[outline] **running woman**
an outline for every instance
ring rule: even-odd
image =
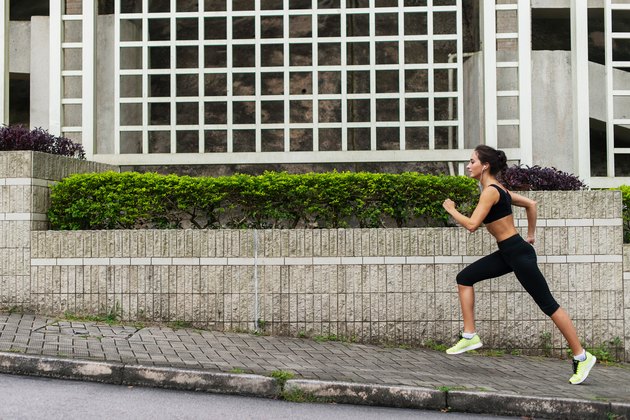
[[[547,283],[537,265],[537,258],[534,248],[537,213],[535,201],[505,189],[496,179],[496,175],[508,166],[505,153],[485,145],[479,145],[475,149],[467,166],[470,176],[479,181],[482,191],[477,205],[470,218],[457,211],[454,201],[447,199],[443,202],[443,206],[456,222],[472,233],[483,224],[496,240],[498,247],[497,251],[476,261],[465,268],[457,275],[458,293],[462,311],[464,326],[461,340],[445,352],[449,354],[458,354],[482,347],[482,343],[475,331],[474,306],[474,284],[480,281],[514,272],[518,280],[545,314],[550,317],[567,341],[573,353],[573,374],[569,380],[572,385],[584,382],[597,359],[582,347],[571,319],[552,296]],[[527,238],[523,239],[515,229],[511,205],[525,208],[528,223]]]

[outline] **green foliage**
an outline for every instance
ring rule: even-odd
[[[446,226],[450,220],[441,205],[445,198],[451,198],[462,212],[470,213],[478,195],[475,180],[465,177],[435,176],[416,173],[386,174],[339,172],[295,175],[269,171],[259,176],[239,175],[220,177],[195,177],[168,175],[106,172],[94,174],[79,174],[71,176],[53,186],[51,195],[52,205],[48,214],[53,230],[72,230],[155,228],[300,228],[389,227]]]
[[[85,322],[90,322],[105,323],[109,325],[117,324],[120,322],[121,312],[120,304],[116,302],[111,309],[104,309],[97,315],[88,314],[84,315],[74,313],[70,311],[65,311],[63,315],[63,319],[70,321]]]
[[[445,352],[448,348],[448,346],[442,343],[435,342],[434,340],[429,339],[423,343],[423,346],[429,349],[440,352]]]
[[[170,328],[174,330],[185,329],[190,329],[193,327],[192,323],[188,321],[176,320],[175,321],[169,322],[165,325]]]
[[[295,374],[291,372],[282,370],[276,370],[272,372],[271,372],[270,376],[276,380],[281,388],[284,388],[285,383],[289,380],[294,378]]]
[[[590,349],[590,352],[596,357],[598,362],[605,363],[613,363],[618,362],[623,360],[623,352],[624,350],[622,341],[619,336],[614,338],[599,345]]]
[[[351,336],[349,337],[341,335],[338,336],[334,334],[328,334],[326,335],[317,335],[313,337],[313,340],[319,343],[333,341],[331,342],[335,342],[352,343],[357,341],[357,340],[355,336]]]
[[[300,389],[293,389],[289,391],[283,390],[281,395],[283,400],[290,402],[299,403],[329,403],[328,399],[320,397],[315,396]]]

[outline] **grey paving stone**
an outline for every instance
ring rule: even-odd
[[[379,385],[409,386],[511,395],[532,398],[549,398],[563,400],[597,401],[623,404],[617,410],[626,410],[630,401],[630,363],[613,366],[596,365],[587,381],[578,387],[567,383],[572,370],[570,361],[547,358],[507,355],[500,357],[490,357],[473,354],[454,356],[426,349],[404,349],[338,342],[316,342],[312,340],[286,337],[261,336],[213,331],[172,330],[166,327],[152,326],[139,330],[133,327],[105,325],[87,322],[60,322],[44,317],[16,314],[0,314],[0,352],[16,352],[42,356],[63,356],[71,359],[121,362],[128,366],[145,365],[168,368],[192,368],[220,372],[228,372],[238,369],[251,373],[266,375],[276,370],[293,371],[297,378]],[[90,334],[75,334],[86,329]]]

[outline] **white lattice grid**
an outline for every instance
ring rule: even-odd
[[[334,144],[335,135],[328,136],[327,150],[336,151],[358,150],[348,145],[348,134],[352,129],[369,131],[370,142],[359,149],[376,152],[380,149],[379,134],[388,130],[398,131],[399,141],[393,143],[398,151],[412,149],[436,149],[435,130],[449,131],[453,136],[453,148],[463,149],[458,137],[463,134],[462,77],[461,0],[400,0],[394,1],[368,0],[363,7],[349,8],[346,0],[318,2],[329,7],[292,8],[296,2],[283,1],[281,9],[261,10],[261,2],[252,2],[251,10],[234,10],[231,2],[200,2],[198,11],[179,11],[175,0],[168,11],[151,12],[147,1],[142,2],[142,11],[121,9],[121,0],[115,2],[115,42],[120,46],[115,57],[117,98],[115,153],[149,153],[158,146],[169,153],[240,152],[288,152],[296,150],[318,152],[322,133],[338,133],[338,142]],[[340,60],[334,63],[327,62],[333,55],[312,53],[307,64],[292,62],[292,49],[311,47],[311,53],[331,44],[339,48]],[[350,72],[369,74],[369,91],[349,92],[346,81]],[[149,27],[158,19],[168,19],[170,30],[169,40],[149,40]],[[347,54],[350,43],[369,45],[369,55],[359,64],[348,62]],[[413,72],[426,72],[427,84],[425,91],[410,92],[404,81]],[[150,49],[167,49],[171,60],[167,68],[150,68]],[[362,121],[351,121],[348,111],[349,102],[369,104],[369,117]],[[236,39],[232,28],[238,20],[254,21],[253,37]],[[348,33],[346,20],[351,17],[369,22],[369,33],[358,36]],[[151,96],[151,78],[169,78],[170,94],[160,97]],[[318,25],[326,16],[339,16],[339,34],[318,33]],[[197,78],[197,93],[177,96],[176,85],[185,77]],[[433,22],[451,14],[454,23],[452,33],[433,34]],[[377,80],[384,75],[398,77],[397,92],[379,92]],[[226,91],[208,95],[204,88],[205,81],[214,78],[225,78]],[[398,60],[395,64],[378,62],[382,47],[398,46]],[[412,45],[426,46],[427,59],[423,62],[410,62],[406,55]],[[414,101],[424,101],[429,109],[424,119],[404,110]],[[319,112],[325,101],[335,101],[337,115],[323,122]],[[154,107],[168,107],[170,117],[159,125],[150,120]],[[389,121],[379,121],[381,105],[398,107],[398,117]],[[263,82],[274,77],[282,78],[282,91],[263,92]],[[238,91],[240,78],[255,78],[255,90],[246,94]],[[178,67],[178,56],[197,53],[197,66]],[[447,79],[451,73],[452,91],[434,91],[436,77]],[[305,146],[290,143],[295,129],[313,137]],[[233,66],[241,50],[249,50],[253,57],[247,67]],[[441,43],[451,43],[453,52],[452,56],[435,57],[434,48]],[[177,39],[179,28],[197,26],[197,36],[193,39]],[[267,133],[282,133],[282,144],[270,150],[265,140]],[[270,64],[267,50],[281,47],[283,62]],[[206,121],[206,108],[222,108],[220,121]],[[311,90],[296,91],[293,82],[305,77],[311,80]],[[140,27],[138,39],[129,39],[121,27]],[[336,90],[330,90],[328,83],[318,83],[332,76],[341,79]],[[298,102],[313,114],[310,119],[292,109]],[[426,33],[414,33],[414,18],[422,27],[422,17],[426,18]],[[397,27],[378,28],[378,21],[392,20],[395,15]],[[301,25],[310,25],[312,33],[292,38],[290,32],[304,32]],[[409,136],[413,131],[424,130],[426,138],[424,145],[417,141],[419,135]],[[437,104],[447,112],[447,118],[435,118]],[[217,39],[216,32],[225,24],[225,39]],[[282,30],[272,34],[275,22],[282,21]],[[222,3],[226,6],[207,11],[203,7]],[[374,153],[363,155],[366,160],[379,160]],[[205,142],[218,135],[222,143]],[[207,56],[213,56],[222,62],[207,62]],[[238,142],[244,133],[250,142]],[[185,117],[187,121],[176,121],[177,114]],[[124,68],[128,63],[136,61],[132,68]],[[249,115],[250,121],[242,121],[243,115]],[[225,48],[224,59],[218,52]],[[189,113],[180,112],[188,107]]]
[[[50,72],[50,103],[49,128],[52,134],[59,134],[83,144],[87,156],[91,156],[94,139],[95,115],[95,50],[94,46],[95,34],[95,2],[90,0],[75,1],[65,0],[52,0],[50,7],[50,43],[51,51],[49,64]]]
[[[630,9],[630,0],[605,0],[605,30],[606,34],[605,57],[607,93],[607,121],[606,125],[607,161],[607,177],[617,177],[617,167],[621,166],[627,168],[630,164],[630,148],[618,145],[615,138],[617,126],[630,130],[630,91],[621,78],[615,77],[615,72],[621,71],[630,71],[630,61],[621,60],[619,55],[622,47],[630,46],[630,32],[621,32],[615,24],[623,19],[622,14],[627,14]]]
[[[509,157],[530,165],[532,158],[531,113],[531,13],[530,0],[484,0],[483,11],[484,73],[485,122],[486,144],[503,149],[510,149]]]

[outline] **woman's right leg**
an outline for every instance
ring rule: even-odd
[[[458,284],[458,294],[460,302],[462,312],[463,320],[463,333],[474,333],[475,331],[474,299],[474,290],[473,286],[467,286]]]
[[[465,268],[457,275],[458,291],[464,325],[462,337],[460,341],[452,347],[447,350],[447,354],[458,354],[481,347],[482,343],[478,335],[476,335],[474,310],[474,284],[485,279],[497,277],[512,271],[498,251],[476,261]]]
[[[457,275],[456,279],[458,286],[458,292],[464,324],[464,332],[471,333],[475,332],[474,302],[475,296],[473,287],[477,282],[488,279],[499,277],[512,271],[512,268],[505,262],[499,250],[472,263],[466,267]]]

